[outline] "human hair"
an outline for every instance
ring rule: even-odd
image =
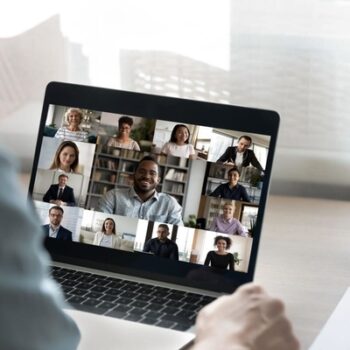
[[[182,124],[176,124],[173,129],[171,134],[170,141],[170,142],[175,143],[177,142],[176,137],[176,133],[179,128],[182,127],[186,128],[188,133],[188,137],[186,141],[185,140],[185,144],[188,144],[189,142],[190,137],[190,133],[189,129],[186,125]]]
[[[154,162],[157,166],[158,170],[158,174],[160,170],[159,164],[156,159],[152,156],[150,155],[146,155],[148,156],[144,156],[137,164],[135,171],[136,172],[141,163],[145,161],[150,161]]]
[[[116,234],[116,226],[115,221],[111,218],[106,218],[103,223],[102,228],[102,232],[106,233],[104,232],[106,232],[105,225],[106,221],[110,220],[111,222],[112,220],[113,224],[112,234]]]
[[[227,206],[235,207],[235,204],[231,202],[224,202],[223,207],[223,209],[226,205]]]
[[[63,177],[68,178],[66,179],[70,178],[65,174],[61,174],[58,176],[58,180],[59,179]]]
[[[56,151],[53,161],[49,169],[59,169],[60,167],[60,158],[59,160],[60,155],[64,148],[69,147],[73,148],[75,152],[75,159],[71,166],[71,171],[76,172],[79,162],[79,150],[77,146],[74,142],[70,141],[63,141],[59,146]]]
[[[219,240],[224,240],[226,243],[226,249],[229,249],[231,246],[232,242],[230,238],[229,237],[221,236],[216,236],[214,240],[214,246],[216,246]]]
[[[169,227],[167,224],[160,224],[159,223],[158,228],[162,228],[166,229],[168,233],[170,232]]]
[[[83,111],[82,113],[81,109],[72,107],[71,108],[67,108],[69,109],[65,112],[65,119],[66,123],[69,123],[69,116],[72,112],[76,112],[79,116],[80,117],[80,121],[79,124],[80,124],[83,118]]]
[[[251,145],[252,141],[252,138],[250,136],[246,135],[243,135],[239,137],[238,141],[239,141],[243,138],[250,142]]]
[[[52,206],[49,210],[49,214],[50,214],[52,210],[57,210],[61,211],[62,215],[64,214],[64,209],[63,211],[62,207],[58,206]]]
[[[230,173],[235,171],[236,172],[239,174],[240,177],[240,172],[238,168],[235,166],[233,167],[230,169],[229,168],[228,174],[230,174]]]
[[[118,128],[120,129],[122,126],[122,124],[128,124],[131,128],[133,124],[133,119],[130,117],[126,116],[122,116],[122,118],[121,116],[118,122]]]

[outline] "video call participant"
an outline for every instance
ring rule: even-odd
[[[116,235],[116,228],[115,221],[111,218],[106,218],[103,223],[102,227],[101,232],[96,232],[94,239],[93,244],[94,245],[110,248],[118,249],[120,246],[120,240]]]
[[[239,184],[238,183],[240,177],[240,173],[237,167],[232,167],[228,172],[228,182],[220,185],[208,196],[218,197],[225,198],[223,199],[237,200],[241,201],[250,202],[250,199],[245,187]]]
[[[249,149],[252,143],[252,137],[244,135],[239,138],[237,146],[229,147],[226,150],[220,157],[216,162],[223,162],[227,164],[235,166],[239,168],[246,167],[250,165],[250,164],[262,172],[264,171],[255,154],[254,151]]]
[[[178,248],[177,244],[168,238],[170,233],[168,225],[164,224],[159,224],[157,231],[157,237],[148,240],[145,245],[143,251],[152,253],[157,256],[174,260],[178,260],[179,258]]]
[[[161,151],[162,154],[193,159],[195,158],[195,151],[193,145],[189,143],[190,132],[187,126],[182,124],[178,124],[174,126],[171,134],[170,141],[165,143],[162,148]]]
[[[214,244],[217,248],[217,250],[208,252],[205,260],[204,265],[209,266],[209,265],[214,268],[227,270],[227,268],[232,271],[234,271],[234,258],[232,254],[226,251],[231,247],[231,242],[230,238],[222,236],[217,236],[214,240]]]
[[[55,204],[59,206],[63,205],[72,206],[76,205],[75,201],[74,192],[73,188],[67,185],[68,176],[62,173],[58,178],[58,184],[54,184],[50,186],[50,187],[43,197],[43,201],[46,202]]]
[[[212,231],[241,236],[246,237],[248,236],[248,232],[240,222],[239,220],[233,217],[235,209],[235,205],[229,202],[224,204],[223,210],[223,214],[218,216],[214,218],[210,226],[210,230]]]
[[[134,181],[133,187],[127,188],[118,188],[108,191],[101,199],[99,203],[98,210],[107,213],[154,221],[169,223],[170,224],[183,225],[182,216],[182,208],[176,200],[176,199],[169,195],[164,193],[157,192],[155,187],[160,183],[159,166],[155,159],[150,156],[146,156],[139,161],[133,177]]]
[[[81,123],[83,118],[83,114],[81,110],[77,108],[69,108],[65,114],[65,119],[68,126],[64,126],[59,128],[55,134],[55,138],[60,138],[65,140],[85,142],[88,142],[88,133],[80,128]]]
[[[62,171],[68,173],[75,173],[78,171],[79,159],[79,150],[77,146],[74,142],[70,141],[63,141],[59,146],[56,151],[53,161],[49,169],[54,170]]]
[[[63,218],[64,211],[63,211],[62,207],[58,206],[54,206],[49,209],[49,216],[50,224],[44,225],[42,227],[46,236],[48,237],[55,238],[61,240],[73,241],[72,240],[72,232],[60,225]]]
[[[133,123],[133,119],[127,116],[123,116],[119,119],[118,124],[118,133],[116,137],[111,137],[108,141],[107,146],[111,147],[115,147],[127,149],[131,150],[140,151],[140,147],[136,141],[130,138],[130,134]]]

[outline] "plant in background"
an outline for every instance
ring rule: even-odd
[[[239,258],[239,254],[240,253],[236,252],[234,254],[233,252],[234,262],[235,264],[239,266],[240,262],[244,260]]]
[[[188,222],[187,220],[184,224],[185,226],[195,228],[197,225],[196,215],[192,214],[188,216]]]

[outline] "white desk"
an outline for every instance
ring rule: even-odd
[[[291,319],[296,333],[301,342],[302,349],[307,349],[323,326],[347,288],[350,284],[350,202],[332,201],[326,200],[271,196],[268,204],[261,241],[255,280],[263,284],[271,294],[281,297],[286,303],[287,313]]]

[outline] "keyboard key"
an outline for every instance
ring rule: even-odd
[[[106,310],[101,308],[99,308],[92,306],[81,304],[75,304],[73,305],[76,310],[88,312],[101,315],[105,313]]]
[[[113,296],[105,294],[99,299],[101,300],[111,302],[113,302],[117,300],[117,297],[115,296]]]
[[[148,310],[139,308],[133,308],[133,309],[129,311],[129,314],[137,315],[141,315],[145,314]]]
[[[117,305],[110,302],[103,302],[96,307],[101,308],[107,310],[113,309],[113,308]]]
[[[95,287],[91,288],[91,291],[95,292],[102,293],[106,291],[107,291],[108,288],[101,286],[93,286]]]
[[[192,324],[188,323],[178,323],[171,329],[174,329],[180,331],[185,331],[192,327]]]
[[[104,294],[95,292],[87,292],[89,293],[84,296],[92,299],[97,299],[101,298]]]
[[[133,302],[133,299],[121,297],[117,298],[115,302],[122,305],[128,305]]]
[[[145,317],[149,318],[156,319],[160,320],[161,318],[164,314],[161,312],[152,311],[148,311],[147,315],[146,313],[145,316]]]
[[[141,320],[142,316],[134,314],[130,314],[127,316],[123,318],[126,320],[132,321],[136,322],[140,320]]]
[[[99,300],[93,299],[89,299],[82,304],[90,306],[96,306],[102,302]]]
[[[63,280],[65,281],[61,282],[61,285],[65,286],[72,287],[76,286],[79,282],[70,280]]]
[[[134,302],[129,305],[132,306],[140,308],[143,308],[149,304],[147,302],[139,301],[134,301]]]
[[[163,314],[164,313],[173,315],[177,313],[178,311],[179,313],[179,309],[178,308],[170,307],[166,307],[162,309]]]
[[[122,319],[123,318],[127,315],[125,314],[127,313],[123,312],[112,310],[113,311],[108,311],[105,315],[110,317]]]
[[[162,320],[163,321],[159,321],[156,325],[164,328],[172,328],[173,325],[174,327],[175,323],[170,321]]]
[[[76,289],[77,288],[88,290],[92,289],[94,286],[93,284],[89,283],[80,283],[76,285]]]
[[[111,288],[108,290],[108,294],[110,295],[117,296],[121,296],[119,295],[123,292],[121,290],[113,288]]]
[[[183,310],[176,314],[177,317],[185,318],[187,319],[191,319],[195,317],[196,315],[197,314],[191,311],[187,311]]]
[[[83,296],[87,294],[87,291],[82,289],[75,289],[77,288],[73,289],[70,293],[70,294],[78,296]]]
[[[153,298],[147,295],[143,294],[140,294],[134,297],[134,299],[141,301],[150,302],[156,298]]]
[[[158,320],[153,318],[146,317],[140,320],[142,321],[139,322],[150,325],[154,325],[157,321],[158,323]]]
[[[122,305],[118,305],[114,310],[115,311],[122,312],[126,313],[127,312],[131,309],[129,306]]]
[[[80,304],[87,300],[86,298],[78,296],[72,296],[72,297],[68,299],[68,302],[71,304]]]
[[[131,298],[129,299],[136,297],[137,295],[137,294],[132,292],[126,291],[128,292],[124,292],[120,294],[120,297],[122,297]]]

